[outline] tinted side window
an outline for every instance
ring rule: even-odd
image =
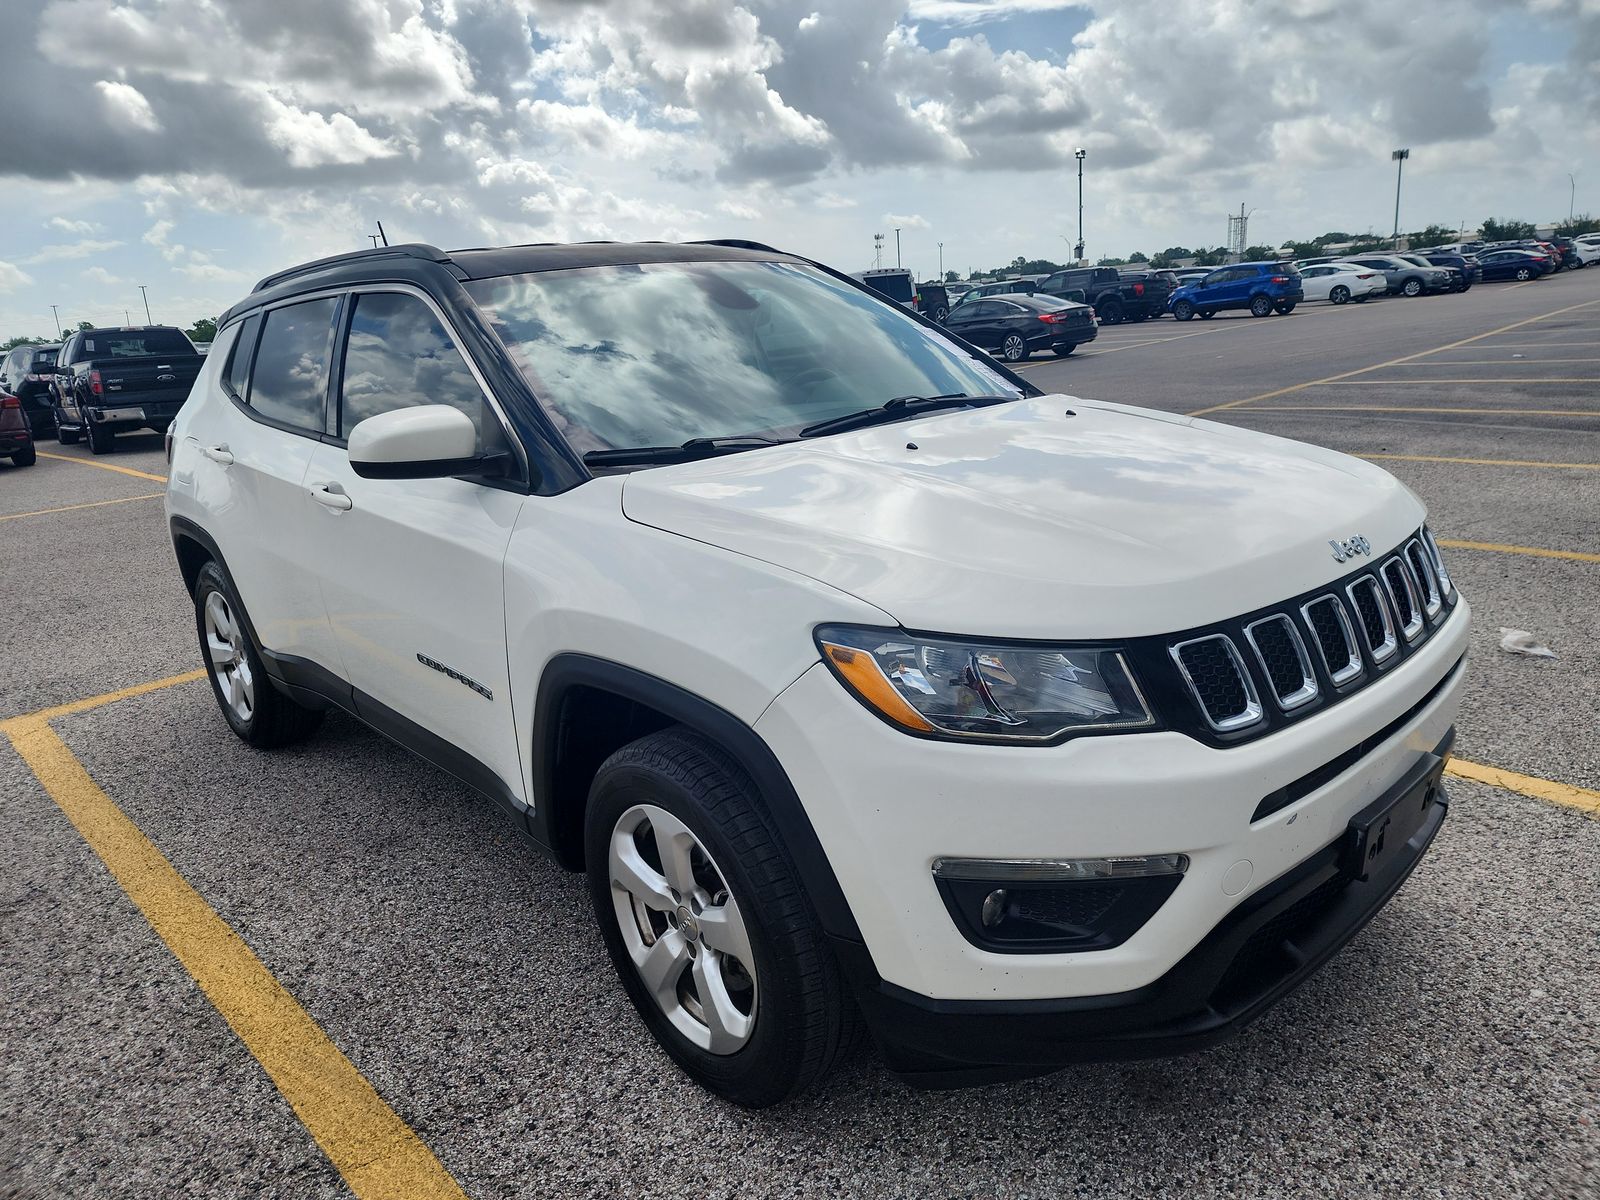
[[[237,330],[237,338],[231,350],[225,376],[226,387],[238,399],[242,401],[246,398],[251,357],[254,351],[261,320],[257,313],[246,319]]]
[[[329,343],[337,301],[331,297],[274,309],[266,315],[251,377],[248,401],[251,408],[266,418],[319,433],[324,428],[324,403],[327,384]]]
[[[363,419],[396,409],[425,404],[445,404],[458,408],[474,420],[483,447],[485,429],[499,429],[496,420],[486,412],[486,399],[465,361],[430,308],[415,296],[395,293],[368,293],[357,297],[344,354],[339,431],[344,438]]]

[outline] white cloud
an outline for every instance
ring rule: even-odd
[[[882,218],[883,222],[890,227],[899,227],[905,229],[926,229],[930,227],[930,222],[919,214],[903,215],[891,213],[885,213]]]
[[[76,242],[45,245],[32,254],[26,261],[31,264],[85,258],[122,245],[119,240],[84,239]]]
[[[265,131],[267,138],[286,152],[290,165],[297,168],[309,168],[333,164],[350,165],[395,155],[399,151],[392,142],[376,137],[341,111],[325,117],[319,112],[301,110],[269,96],[265,98],[267,113]]]
[[[82,274],[85,279],[98,286],[106,287],[124,284],[126,281],[100,266],[92,266],[85,269]]]
[[[0,292],[9,292],[33,283],[33,278],[19,267],[9,262],[0,261]]]
[[[95,87],[102,97],[109,118],[113,124],[144,132],[158,132],[162,127],[145,96],[137,89],[126,83],[102,80],[95,83]]]
[[[103,226],[87,220],[73,220],[60,216],[53,216],[45,223],[45,227],[67,234],[82,236],[87,236],[102,232]]]

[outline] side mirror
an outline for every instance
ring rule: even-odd
[[[442,478],[467,474],[497,473],[505,456],[477,454],[477,431],[471,419],[458,409],[447,405],[424,405],[388,411],[363,420],[349,434],[347,450],[353,470],[363,478],[384,479]]]

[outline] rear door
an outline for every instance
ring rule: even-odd
[[[465,411],[478,427],[480,451],[514,449],[509,432],[438,308],[420,292],[396,287],[353,295],[334,390],[336,401],[327,442],[315,448],[305,490],[317,499],[312,546],[327,611],[359,712],[378,727],[409,737],[396,714],[466,754],[456,774],[492,793],[520,796],[522,775],[513,722],[506,648],[503,564],[512,529],[527,497],[523,492],[465,478],[373,480],[354,473],[345,446],[350,430],[363,419],[396,409],[423,404],[449,404]],[[428,754],[448,765],[455,755]]]
[[[328,371],[338,296],[327,296],[278,306],[230,327],[231,341],[217,349],[228,357],[205,385],[222,390],[218,403],[199,406],[186,434],[200,447],[193,487],[240,596],[263,647],[291,668],[311,665],[337,676],[342,668],[326,617],[310,551],[316,513],[304,490],[304,476],[324,428]]]

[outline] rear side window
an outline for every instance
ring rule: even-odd
[[[272,309],[266,316],[250,379],[249,406],[262,417],[306,430],[321,432],[324,426],[324,408],[328,371],[329,345],[337,300],[331,297]]]
[[[227,389],[241,402],[246,398],[251,358],[255,347],[261,319],[259,314],[248,317],[239,327],[236,340],[231,350],[225,377]]]
[[[485,445],[485,429],[498,430],[498,423],[487,413],[484,395],[462,356],[430,308],[415,296],[396,293],[367,293],[357,297],[345,349],[341,388],[339,434],[347,438],[351,429],[363,419],[396,409],[427,404],[448,404],[471,416],[478,431],[480,448]]]

